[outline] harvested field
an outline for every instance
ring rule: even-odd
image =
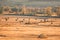
[[[21,24],[18,22],[0,22],[0,40],[60,40],[60,24],[59,19],[58,21],[54,21],[53,24],[50,24],[50,22],[44,22],[37,24]]]

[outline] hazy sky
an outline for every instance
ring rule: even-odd
[[[21,4],[28,6],[39,7],[40,7],[53,6],[60,6],[60,0],[7,0],[7,3],[4,4],[9,4],[10,2],[12,6],[12,4],[18,4],[16,3]],[[0,0],[0,1],[1,1],[2,0]],[[3,1],[4,1],[5,0],[3,0]]]
[[[60,1],[60,0],[9,0],[12,1],[22,1],[20,2],[27,1]]]

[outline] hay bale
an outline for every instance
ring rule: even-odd
[[[47,38],[47,35],[45,34],[42,34],[38,35],[38,38]]]

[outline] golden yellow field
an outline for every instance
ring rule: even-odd
[[[52,24],[46,25],[49,23],[47,22],[43,23],[39,23],[42,25],[30,24],[31,25],[26,24],[14,23],[10,23],[6,22],[8,23],[4,22],[0,22],[0,40],[60,40],[60,22],[58,21],[57,21],[53,23],[53,26]]]

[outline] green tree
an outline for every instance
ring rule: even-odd
[[[12,12],[16,12],[16,15],[18,13],[18,9],[14,7],[15,8],[11,8]]]
[[[9,9],[7,8],[5,8],[4,11],[9,11]]]
[[[3,11],[3,7],[0,7],[0,13],[1,15]]]
[[[17,8],[13,8],[11,9],[13,12],[17,12],[19,10]]]

